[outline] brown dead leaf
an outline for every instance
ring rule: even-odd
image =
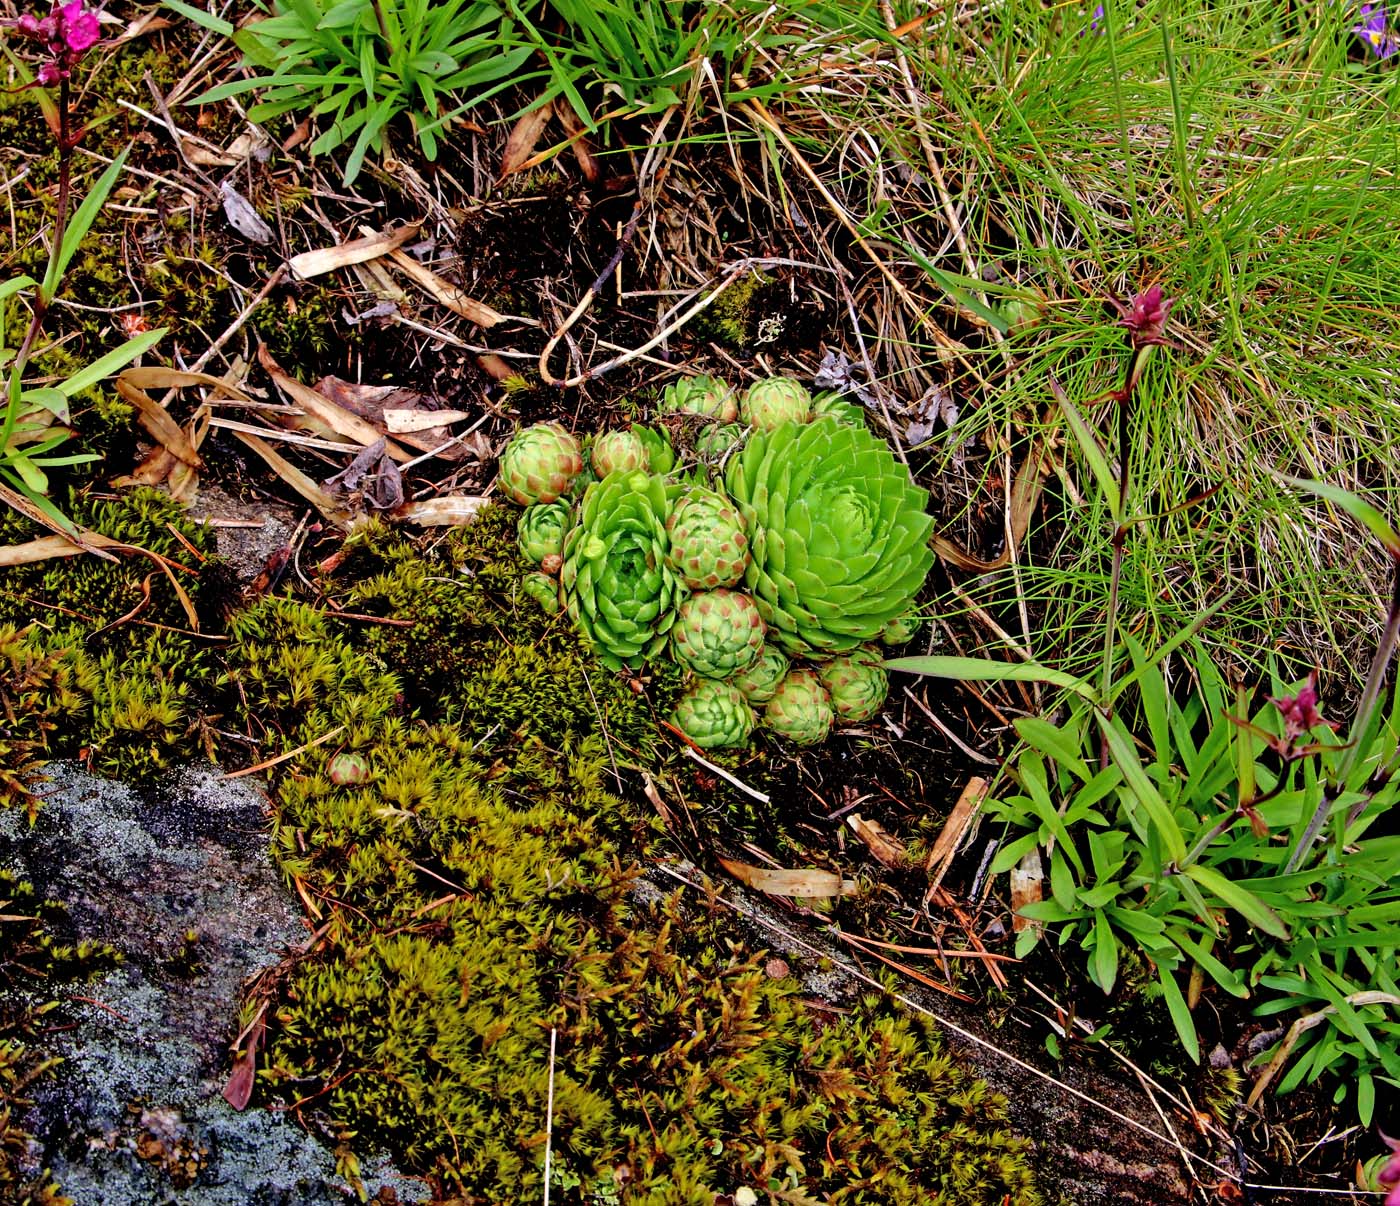
[[[466,459],[470,450],[461,443],[454,443],[452,434],[447,425],[469,416],[463,412],[432,409],[427,398],[416,391],[397,386],[376,386],[350,382],[328,375],[317,382],[314,389],[331,401],[391,434],[398,435],[401,442],[422,452],[433,452],[444,460],[456,462]],[[397,430],[390,426],[389,411],[412,414],[419,425]]]
[[[1013,929],[1017,934],[1033,927],[1038,929],[1040,923],[1021,916],[1019,911],[1023,906],[1043,900],[1043,870],[1038,850],[1031,849],[1010,872],[1010,889]]]
[[[908,858],[907,850],[900,841],[889,834],[879,822],[865,820],[859,813],[850,815],[847,819],[848,825],[867,846],[874,858],[886,867],[897,869],[906,865]]]
[[[296,278],[304,280],[344,267],[364,263],[379,258],[400,247],[403,243],[416,236],[421,228],[417,223],[391,231],[369,235],[331,247],[318,249],[293,256],[287,263]]]
[[[931,849],[924,865],[931,878],[925,901],[939,888],[953,858],[962,844],[963,838],[972,822],[989,786],[985,779],[973,775],[969,779]]]
[[[393,512],[393,519],[423,526],[461,526],[473,521],[490,500],[483,496],[448,495],[406,503]]]
[[[407,434],[426,431],[462,421],[472,417],[470,413],[458,410],[425,410],[406,408],[386,408],[382,414],[389,434]]]
[[[602,176],[601,166],[593,151],[587,128],[570,105],[560,105],[557,115],[561,125],[570,140],[571,149],[583,175],[588,183],[595,184]]]
[[[258,437],[241,431],[233,431],[234,435],[256,453],[294,490],[319,511],[329,521],[341,528],[352,527],[352,517],[340,504],[309,477],[287,461],[268,444]]]
[[[152,8],[130,22],[120,35],[115,38],[111,44],[118,45],[151,33],[158,32],[172,27],[172,22],[161,15],[159,8]]]
[[[494,380],[500,382],[518,374],[518,370],[511,367],[509,363],[501,357],[493,353],[486,353],[477,356],[477,364],[484,372]]]
[[[719,862],[732,876],[747,886],[769,894],[790,897],[818,898],[853,894],[856,890],[856,881],[844,879],[837,873],[814,868],[804,869],[774,869],[755,866],[720,857]]]
[[[500,175],[501,180],[520,170],[532,157],[553,112],[552,102],[546,102],[521,115],[511,130],[503,154]]]
[[[236,165],[240,160],[226,153],[210,147],[201,140],[184,137],[181,141],[181,149],[186,160],[191,164],[198,167],[227,167]]]
[[[291,401],[339,435],[345,436],[367,448],[387,434],[375,425],[333,401],[322,393],[295,380],[281,370],[264,345],[259,345],[258,360],[277,386]],[[414,458],[395,441],[387,441],[385,451],[395,460],[402,463]]]
[[[431,270],[400,249],[389,252],[389,258],[421,289],[441,304],[480,326],[489,328],[505,320],[504,316],[487,305],[471,298],[444,278]],[[375,232],[362,226],[362,234],[370,235]]]
[[[141,389],[132,384],[130,380],[119,375],[115,383],[118,393],[136,408],[138,421],[157,442],[179,460],[196,469],[202,468],[202,461],[186,434],[164,408]]]

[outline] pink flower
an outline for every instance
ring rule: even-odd
[[[1319,697],[1315,687],[1315,673],[1310,675],[1305,683],[1294,697],[1269,697],[1282,714],[1285,727],[1284,740],[1290,743],[1320,725],[1325,724],[1318,708]]]
[[[1165,298],[1161,286],[1155,284],[1134,296],[1129,305],[1125,306],[1115,299],[1110,299],[1121,315],[1119,325],[1129,330],[1134,347],[1166,343],[1164,329],[1168,314],[1175,299]]]
[[[1400,1140],[1391,1139],[1382,1132],[1379,1132],[1381,1138],[1391,1150],[1391,1156],[1377,1176],[1377,1183],[1383,1188],[1390,1188],[1383,1206],[1400,1206]]]
[[[83,0],[73,0],[61,8],[62,36],[68,50],[74,54],[80,54],[91,48],[100,39],[100,28],[97,14],[93,11],[83,11]]]

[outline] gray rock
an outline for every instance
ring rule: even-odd
[[[95,982],[61,988],[65,1029],[55,1028],[48,1052],[64,1058],[56,1073],[34,1086],[27,1126],[38,1139],[31,1163],[51,1168],[64,1192],[80,1206],[316,1206],[355,1200],[330,1151],[284,1115],[254,1106],[237,1113],[222,1097],[242,986],[251,975],[275,964],[307,937],[299,910],[268,858],[263,796],[250,780],[225,780],[213,768],[188,769],[140,791],[94,777],[71,765],[51,765],[43,810],[32,829],[15,811],[0,812],[0,862],[67,906],[77,937],[110,943],[124,953],[125,963]],[[363,1161],[365,1187],[388,1201],[427,1201],[428,1189],[382,1163]]]

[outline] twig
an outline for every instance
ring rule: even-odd
[[[552,1153],[552,1121],[553,1117],[557,1034],[557,1028],[551,1026],[550,1037],[550,1054],[547,1101],[546,1140],[544,1167],[544,1206],[548,1206],[550,1195]]]
[[[729,772],[705,758],[688,744],[682,748],[684,753],[698,763],[759,802],[766,804],[771,802],[769,796],[745,784]]]
[[[348,725],[344,724],[311,741],[281,755],[269,759],[238,771],[226,773],[222,778],[233,779],[248,776],[286,761],[309,749],[326,743],[345,731]]]
[[[906,685],[903,692],[934,725],[966,755],[976,761],[1000,769],[1001,762],[972,749],[945,725]]]

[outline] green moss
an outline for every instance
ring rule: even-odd
[[[542,1196],[545,1125],[553,1069],[550,1140],[558,1186],[573,1202],[708,1203],[743,1186],[797,1200],[860,1204],[1037,1202],[1024,1144],[1004,1132],[1004,1105],[940,1052],[934,1034],[875,994],[859,1000],[838,1027],[820,1024],[795,980],[770,978],[758,953],[731,939],[721,913],[689,913],[682,899],[634,892],[640,866],[657,855],[661,832],[655,816],[615,791],[625,767],[664,768],[659,725],[678,683],[656,680],[640,693],[622,676],[601,671],[565,626],[516,593],[520,574],[512,510],[487,509],[480,522],[424,550],[377,526],[355,536],[339,582],[325,582],[316,601],[267,596],[228,622],[229,644],[216,657],[170,625],[134,639],[122,617],[131,564],[70,563],[71,599],[86,607],[87,683],[73,711],[96,761],[123,771],[168,762],[190,747],[215,704],[261,741],[260,755],[291,754],[272,769],[272,847],[284,874],[313,911],[319,943],[290,970],[270,1016],[259,1082],[337,1140],[341,1171],[354,1178],[358,1152],[380,1145],[462,1202],[526,1201]],[[111,528],[196,562],[162,527],[168,513],[148,494],[115,504],[74,501]],[[354,783],[329,766],[344,751],[359,755]],[[35,569],[46,602],[70,597]]]
[[[302,285],[283,289],[272,295],[252,313],[250,325],[267,347],[270,354],[287,372],[302,380],[312,380],[334,370],[336,354],[359,345],[361,328],[346,325],[340,316],[345,301],[332,288],[316,285]]]
[[[701,339],[713,339],[735,349],[746,350],[752,347],[758,335],[758,323],[764,316],[756,305],[756,294],[770,283],[770,278],[755,271],[729,287],[719,298],[696,317],[691,324],[694,334]]]

